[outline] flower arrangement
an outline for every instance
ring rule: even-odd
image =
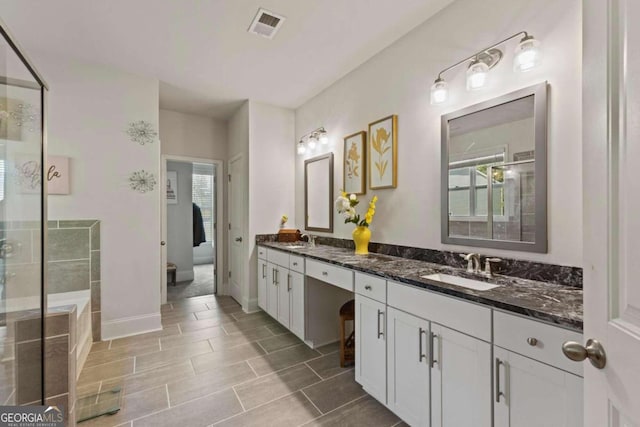
[[[374,196],[369,203],[368,209],[363,218],[357,213],[355,208],[360,202],[355,194],[347,195],[347,193],[343,191],[341,195],[336,199],[335,204],[337,211],[345,217],[345,223],[352,223],[362,227],[369,227],[375,214],[375,205],[379,197]]]
[[[280,228],[284,228],[288,220],[288,216],[285,214],[284,216],[283,214],[280,220]]]

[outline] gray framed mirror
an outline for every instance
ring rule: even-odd
[[[546,253],[547,248],[547,85],[545,82],[442,116],[441,203],[442,243],[501,249]]]
[[[333,232],[333,153],[332,153],[305,160],[305,229],[310,231]]]

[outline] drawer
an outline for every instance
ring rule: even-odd
[[[355,292],[359,294],[373,299],[386,304],[387,299],[386,292],[386,279],[357,272],[355,274]]]
[[[494,311],[494,344],[501,347],[583,377],[583,363],[574,362],[565,357],[562,351],[563,343],[570,340],[583,343],[583,337],[580,333],[499,311]]]
[[[285,252],[280,251],[269,248],[267,248],[267,260],[272,263],[289,269],[289,254]]]
[[[289,269],[304,274],[305,270],[305,262],[304,257],[293,255],[289,255]]]
[[[312,260],[306,260],[306,275],[312,277],[321,281],[326,282],[346,290],[353,292],[354,290],[353,270],[347,269],[323,262]]]
[[[267,248],[260,246],[259,245],[257,250],[258,252],[258,258],[261,259],[266,260],[267,258]]]
[[[388,281],[387,286],[387,304],[408,313],[472,336],[491,343],[491,309],[469,302],[442,295],[416,287]]]

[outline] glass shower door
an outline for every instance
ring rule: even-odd
[[[45,90],[44,84],[25,59],[0,22],[0,275],[0,405],[43,404],[43,322],[46,304],[46,295],[44,291],[43,246],[45,207],[43,192],[42,172],[44,139],[43,134],[43,109]]]

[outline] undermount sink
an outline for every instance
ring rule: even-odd
[[[462,287],[479,291],[485,291],[493,289],[501,286],[481,281],[455,276],[444,274],[437,273],[420,277],[444,283]]]
[[[287,248],[292,249],[306,248],[307,246],[303,244],[291,244],[289,245],[285,245]]]

